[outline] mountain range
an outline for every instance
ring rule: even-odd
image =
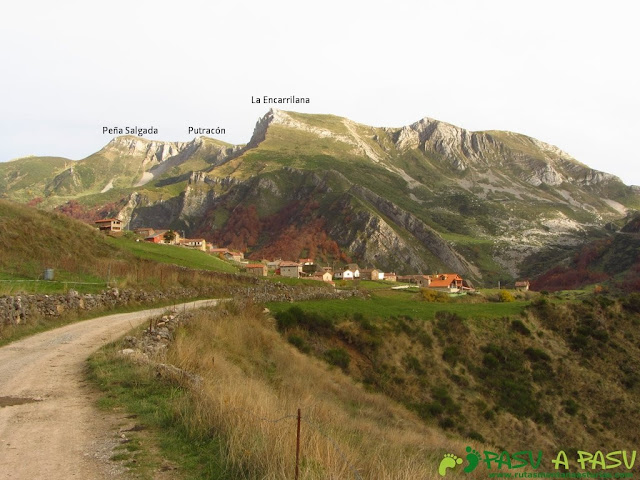
[[[188,142],[162,142],[131,136],[116,137],[98,152],[78,161],[57,157],[27,157],[0,164],[0,197],[64,212],[89,222],[108,216],[117,216],[131,229],[139,227],[170,228],[203,238],[218,245],[244,250],[251,259],[315,257],[331,265],[349,261],[403,273],[454,271],[483,286],[539,274],[583,244],[611,235],[631,212],[640,207],[640,187],[626,185],[615,176],[590,168],[556,147],[522,134],[503,131],[474,132],[427,117],[401,128],[371,127],[341,117],[271,110],[257,122],[252,138],[244,145],[233,145],[203,136]]]

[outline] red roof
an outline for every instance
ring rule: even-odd
[[[458,274],[452,273],[447,274],[440,274],[431,276],[431,281],[429,285],[431,287],[449,287],[453,283],[459,283],[461,286],[463,279]]]
[[[258,268],[262,269],[267,267],[263,264],[249,264],[245,266],[247,267],[245,268],[249,269]]]

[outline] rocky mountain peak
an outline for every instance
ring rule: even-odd
[[[453,168],[460,171],[465,171],[470,163],[487,163],[487,152],[495,149],[495,143],[491,137],[479,132],[472,132],[454,125],[431,118],[426,117],[410,125],[395,130],[387,129],[391,134],[397,148],[404,151],[413,148],[417,148],[426,152],[436,152],[448,160]]]
[[[274,109],[270,109],[267,113],[257,121],[252,137],[248,145],[253,148],[265,139],[268,128],[272,125],[278,125],[290,128],[304,131],[316,134],[320,137],[337,137],[336,133],[328,129],[311,125],[295,118],[285,111]]]
[[[247,148],[254,148],[263,141],[266,137],[266,133],[269,126],[273,122],[275,115],[276,110],[270,109],[264,116],[260,117],[256,123],[252,136],[250,140],[247,144]]]
[[[115,153],[119,155],[125,155],[134,157],[143,156],[143,165],[150,163],[161,163],[172,157],[177,155],[184,150],[195,145],[196,142],[202,143],[202,139],[195,139],[190,142],[172,142],[149,140],[140,137],[130,136],[119,136],[110,141],[100,152],[104,154]]]

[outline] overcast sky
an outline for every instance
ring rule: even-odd
[[[560,147],[587,165],[620,176],[627,184],[640,184],[640,161],[637,146],[640,104],[638,1],[495,1],[491,0],[407,1],[223,1],[42,1],[4,2],[0,10],[0,161],[33,154],[82,158],[98,150],[114,136],[101,133],[104,126],[158,127],[158,140],[189,140],[188,127],[224,127],[226,134],[216,137],[232,143],[247,143],[256,121],[269,107],[251,103],[251,96],[300,96],[312,99],[308,105],[284,109],[340,115],[373,126],[403,126],[428,115],[471,130],[501,129],[523,133]]]

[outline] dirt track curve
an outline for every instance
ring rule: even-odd
[[[118,478],[122,472],[109,459],[116,441],[113,418],[94,407],[95,391],[85,381],[86,358],[101,346],[121,336],[150,317],[167,311],[165,307],[130,313],[110,315],[80,322],[36,335],[0,348],[0,479],[87,479]],[[192,308],[215,304],[215,299],[180,304],[178,308]]]

